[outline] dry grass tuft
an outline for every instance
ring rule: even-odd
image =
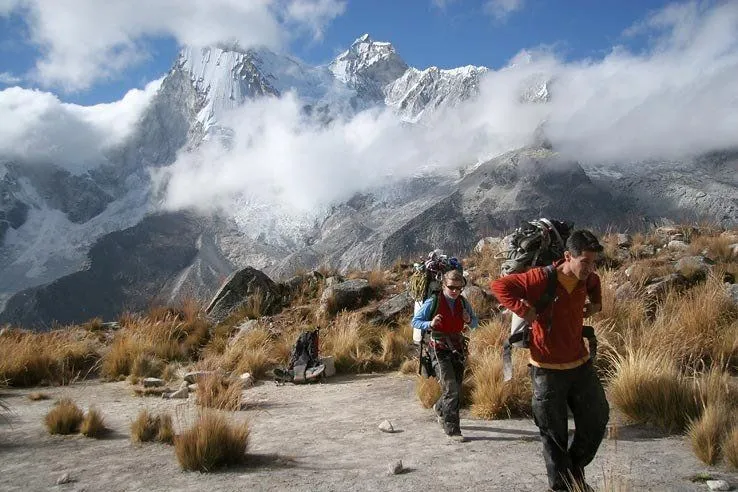
[[[46,415],[44,421],[47,428],[50,434],[60,434],[65,435],[79,432],[80,426],[84,418],[82,410],[69,398],[62,398]]]
[[[423,378],[422,376],[418,375],[416,379],[416,394],[421,404],[425,408],[431,408],[440,397],[441,395],[441,388],[436,378]]]
[[[255,379],[263,378],[271,369],[280,364],[286,364],[289,351],[286,357],[282,347],[286,341],[280,339],[263,326],[256,326],[227,347],[221,356],[213,356],[209,362],[205,359],[206,364],[214,365],[228,371],[240,374],[248,371]]]
[[[419,361],[416,357],[412,359],[406,359],[401,365],[399,369],[400,373],[407,375],[412,374],[418,374],[419,370]]]
[[[238,380],[231,378],[224,377],[217,373],[210,373],[198,380],[196,393],[198,404],[204,407],[226,410],[239,410],[241,407],[241,398],[243,387],[242,383]]]
[[[377,269],[369,271],[367,279],[370,287],[372,287],[375,291],[380,292],[386,286],[388,282],[384,271]]]
[[[735,423],[732,428],[728,433],[723,442],[722,449],[725,461],[728,466],[734,470],[738,470],[738,423]]]
[[[342,312],[335,319],[332,325],[321,331],[323,336],[322,345],[326,354],[334,356],[336,371],[341,372],[361,372],[369,370],[375,365],[375,352],[380,348],[379,329],[363,321],[359,313]]]
[[[134,442],[149,442],[156,441],[171,444],[174,434],[171,415],[165,414],[154,415],[146,409],[142,409],[137,418],[131,425],[131,437]]]
[[[527,375],[527,353],[523,351],[514,351],[513,356],[513,379],[507,382],[503,381],[503,362],[501,351],[491,350],[472,358],[470,365],[472,369],[471,382],[471,411],[473,415],[486,419],[506,418],[531,415],[532,386]]]
[[[689,439],[694,453],[700,460],[709,465],[714,465],[719,461],[721,453],[721,447],[723,436],[729,430],[730,416],[730,409],[728,405],[724,403],[718,403],[705,406],[701,416],[690,424],[687,431],[687,435]]]
[[[249,433],[248,423],[232,424],[222,415],[212,412],[206,412],[201,414],[193,426],[175,438],[174,443],[176,455],[180,465],[185,470],[207,472],[211,472],[221,467],[240,464],[245,462]]]
[[[109,430],[106,426],[101,413],[94,408],[90,408],[81,423],[80,432],[87,437],[94,438],[100,437],[106,434]]]
[[[44,333],[34,333],[17,330],[9,330],[0,337],[0,379],[10,386],[23,387],[35,386],[41,384],[67,384],[79,377],[83,377],[94,368],[99,359],[98,350],[98,343],[94,335],[79,329],[71,329]]]
[[[38,401],[47,400],[51,398],[48,394],[41,392],[32,392],[27,395],[27,398],[32,401]]]
[[[380,365],[387,369],[391,369],[396,368],[406,361],[409,353],[412,347],[412,334],[405,330],[395,331],[388,328],[381,336],[380,340],[381,350],[377,359]]]
[[[656,353],[631,348],[624,356],[618,355],[613,358],[609,388],[610,399],[623,413],[629,420],[639,423],[650,423],[667,432],[681,432],[686,428],[690,421],[699,415],[699,407],[693,382],[682,374],[673,360],[666,352]]]
[[[139,353],[133,361],[131,368],[130,375],[137,378],[155,377],[158,378],[162,375],[165,365],[164,361],[154,355],[145,353]]]

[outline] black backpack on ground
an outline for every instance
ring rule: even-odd
[[[321,381],[326,367],[320,362],[319,351],[319,328],[315,328],[314,330],[302,332],[298,337],[293,348],[290,358],[289,364],[287,368],[277,368],[273,370],[276,383],[292,382],[296,384]]]

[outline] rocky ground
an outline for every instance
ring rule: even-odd
[[[414,393],[414,378],[392,373],[375,375],[335,377],[322,384],[306,386],[279,386],[267,381],[243,392],[247,410],[228,414],[234,419],[248,419],[252,428],[249,450],[251,465],[208,474],[181,471],[171,446],[160,444],[133,444],[130,439],[130,425],[142,408],[171,411],[178,430],[189,424],[197,413],[193,395],[186,401],[133,396],[128,382],[110,383],[90,381],[65,387],[43,389],[53,399],[31,402],[26,395],[39,389],[5,389],[1,397],[13,410],[0,427],[0,490],[118,491],[157,490],[469,490],[546,491],[546,479],[537,431],[531,420],[477,420],[463,413],[462,430],[469,440],[465,444],[447,440],[430,410],[422,409]],[[620,426],[604,443],[598,456],[588,469],[588,477],[598,490],[692,491],[709,490],[706,484],[692,481],[696,476],[722,478],[738,486],[738,474],[702,465],[690,451],[688,442],[680,436],[665,437],[644,427]],[[85,410],[92,405],[101,410],[113,432],[108,438],[98,440],[77,436],[49,436],[43,425],[43,418],[57,397],[70,396]],[[388,418],[397,432],[382,433],[377,425]],[[395,475],[387,470],[399,459],[405,471]]]

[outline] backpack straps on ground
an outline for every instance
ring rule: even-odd
[[[503,344],[503,369],[504,381],[508,381],[512,379],[512,348],[514,344],[519,344],[526,349],[529,345],[529,340],[531,329],[531,325],[524,321],[520,321],[526,325],[511,334]],[[546,289],[539,299],[534,305],[537,314],[543,312],[556,298],[557,278],[556,269],[552,264],[544,268],[547,280]],[[550,332],[552,314],[549,313],[546,330]]]

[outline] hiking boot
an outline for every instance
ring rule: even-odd
[[[453,441],[456,442],[462,443],[467,441],[466,437],[462,435],[460,431],[455,432],[447,434],[448,438]]]

